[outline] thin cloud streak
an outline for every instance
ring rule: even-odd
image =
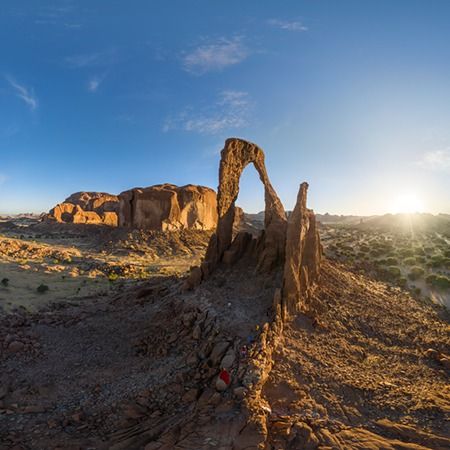
[[[33,88],[28,88],[20,84],[15,80],[11,77],[7,76],[5,78],[14,90],[17,97],[21,99],[28,105],[31,110],[35,110],[38,106],[38,100],[34,93]]]
[[[116,49],[112,49],[107,51],[101,52],[97,52],[81,54],[69,56],[65,58],[65,63],[71,68],[77,69],[80,68],[102,66],[106,66],[114,64],[118,61],[118,57]]]
[[[195,132],[204,135],[215,135],[225,130],[242,128],[248,126],[251,107],[251,103],[248,93],[239,91],[230,90],[226,90],[219,93],[217,100],[211,107],[204,108],[197,112],[192,108],[187,108],[175,117],[167,119],[163,126],[163,131],[168,132],[172,130],[181,130],[189,132]]]
[[[232,38],[221,38],[213,42],[207,43],[199,46],[183,56],[182,61],[183,69],[187,72],[196,75],[202,75],[208,72],[221,71],[227,67],[238,64],[246,59],[249,55],[249,50],[244,46],[242,37],[236,37]]]
[[[271,19],[267,21],[270,26],[271,26],[282,30],[296,32],[303,32],[308,31],[308,28],[301,23],[303,22],[297,21],[289,21],[277,19]]]

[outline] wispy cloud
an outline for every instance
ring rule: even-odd
[[[105,66],[113,64],[117,62],[118,58],[117,50],[115,48],[102,52],[96,52],[80,54],[69,56],[65,58],[65,62],[69,67],[77,69],[80,68],[101,66]]]
[[[304,32],[308,30],[308,28],[300,21],[292,21],[277,19],[271,19],[266,22],[271,26],[283,30],[295,32]]]
[[[94,76],[88,81],[87,88],[89,92],[93,93],[97,92],[97,91],[104,79],[104,76]]]
[[[167,119],[163,126],[163,131],[166,132],[179,129],[190,132],[196,132],[202,134],[214,135],[226,130],[242,128],[248,125],[251,107],[251,102],[248,93],[240,91],[229,90],[221,91],[212,106],[201,108],[199,112],[190,107],[185,109],[179,115]]]
[[[28,105],[31,110],[35,110],[38,106],[38,100],[34,92],[33,88],[28,88],[25,86],[20,84],[14,79],[12,77],[6,76],[6,79],[10,85],[14,90],[17,97],[21,99]]]
[[[450,148],[446,149],[426,152],[419,161],[416,162],[416,165],[425,169],[435,171],[450,172]]]
[[[249,56],[249,49],[244,45],[242,37],[234,37],[232,38],[221,38],[217,40],[203,44],[184,54],[182,61],[184,70],[192,74],[201,75],[207,72],[216,71],[220,71],[227,67],[240,63]]]
[[[83,26],[75,20],[73,20],[73,16],[76,11],[76,8],[71,0],[60,1],[59,5],[49,5],[39,8],[37,12],[37,17],[35,20],[35,25],[56,26],[62,26],[68,29],[78,29]]]

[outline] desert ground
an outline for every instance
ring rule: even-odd
[[[419,281],[408,279],[409,264],[401,260],[423,254],[416,249],[434,250],[420,265],[426,273],[449,273],[433,264],[435,253],[449,251],[437,235],[416,236],[412,242],[393,234],[328,225],[320,227],[326,255],[320,282],[313,295],[320,306],[317,321],[302,313],[284,326],[283,338],[271,343],[263,338],[273,296],[282,276],[280,270],[258,275],[253,260],[245,257],[234,266],[221,268],[196,290],[185,292],[182,287],[190,267],[196,265],[205,252],[211,232],[156,232],[115,229],[106,226],[4,222],[0,231],[1,278],[9,280],[0,286],[1,312],[0,448],[11,449],[173,449],[285,448],[298,449],[443,449],[449,447],[447,416],[450,411],[448,379],[450,365],[448,311],[443,306],[446,292],[429,287],[418,293]],[[268,416],[264,447],[258,447],[260,431],[245,436],[242,403],[247,397]],[[379,272],[379,259],[394,258],[408,282],[402,283]],[[224,393],[215,389],[218,370],[228,357],[233,382]],[[259,396],[252,398],[250,393],[259,376],[264,379]],[[258,230],[262,223],[248,221],[243,227]]]

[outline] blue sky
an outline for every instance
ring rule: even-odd
[[[219,153],[226,137],[239,136],[255,142],[265,150],[269,175],[287,210],[293,206],[300,181],[310,182],[309,205],[318,212],[371,214],[389,212],[395,199],[409,194],[420,200],[425,211],[450,213],[450,2],[446,0],[301,1],[167,0],[156,1],[72,0],[48,1],[2,0],[0,19],[0,213],[43,212],[75,191],[94,190],[118,193],[129,188],[166,182],[217,186]],[[263,209],[263,192],[253,167],[245,170],[238,201],[249,213]]]

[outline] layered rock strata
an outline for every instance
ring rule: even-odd
[[[119,196],[120,205],[119,212],[119,226],[135,228],[148,229],[167,231],[186,229],[205,230],[215,229],[217,222],[217,206],[216,193],[212,189],[203,186],[189,185],[180,187],[170,184],[163,184],[144,188],[136,188],[123,192]]]

